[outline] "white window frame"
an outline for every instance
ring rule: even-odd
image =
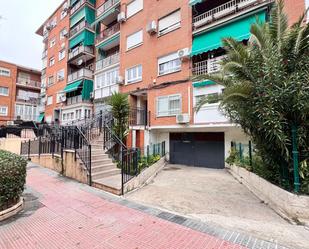
[[[46,105],[49,106],[47,105],[52,105],[53,103],[53,96],[49,96],[48,95]]]
[[[59,62],[60,61],[64,59],[66,55],[66,50],[64,49],[60,51],[59,50],[58,57]]]
[[[0,116],[7,116],[8,114],[8,106],[0,106]],[[4,111],[4,112],[1,111],[5,110]]]
[[[9,77],[11,76],[11,70],[7,68],[1,67],[0,68],[0,76]]]
[[[134,0],[127,4],[127,6],[126,17],[129,18],[133,16],[142,10],[143,10],[143,0]]]
[[[67,16],[67,11],[63,11],[62,9],[60,16],[61,21],[63,19]]]
[[[54,66],[55,62],[55,58],[53,57],[52,56],[49,60],[49,67],[50,67]]]
[[[63,32],[66,31],[67,33],[67,29],[65,28],[64,28],[60,31],[59,36],[60,40],[61,40],[65,39],[65,35],[64,37]]]
[[[58,82],[64,80],[65,78],[65,71],[66,70],[62,69],[58,71],[57,74],[57,80]],[[61,77],[60,73],[64,75]]]
[[[49,76],[48,79],[48,86],[50,86],[54,84],[55,82],[54,76],[52,75],[53,76]],[[50,83],[50,79],[52,78],[53,79],[52,83]]]
[[[54,47],[56,44],[56,37],[54,37],[54,38],[50,40],[49,45],[50,48]]]
[[[125,77],[125,83],[128,84],[136,83],[142,81],[142,77],[143,73],[142,64],[141,64],[134,66],[127,69],[126,68]],[[136,70],[135,75],[136,73],[136,77],[131,79],[129,79],[129,71],[131,70]]]
[[[143,29],[139,30],[131,34],[126,37],[126,43],[127,51],[128,51],[139,46],[143,44]],[[142,38],[136,41],[138,42],[134,42],[134,38],[136,39],[138,38]]]
[[[3,96],[9,96],[9,88],[8,87],[0,86],[0,95]],[[5,92],[1,90],[3,89],[4,90],[5,88],[7,93],[3,93]]]
[[[175,30],[181,27],[181,9],[179,9],[163,17],[158,20],[158,36],[160,36],[166,34]]]
[[[157,97],[156,100],[156,116],[159,117],[166,117],[175,116],[181,113],[182,109],[182,99],[181,94],[172,94],[174,95],[161,96]],[[167,101],[167,105],[166,112],[162,111],[160,113],[159,108],[160,100],[164,100]],[[175,109],[172,109],[170,105],[171,104],[170,102],[177,99],[178,101],[179,99],[179,108]]]
[[[178,52],[175,52],[168,55],[158,58],[158,76],[160,76],[164,75],[181,71],[182,64],[181,60],[178,55]],[[178,63],[180,64],[178,66],[173,68],[169,68],[168,70],[162,71],[160,70],[160,66],[164,64],[168,64],[172,65]]]

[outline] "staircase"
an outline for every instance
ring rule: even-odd
[[[100,135],[100,137],[92,141],[91,142],[91,149],[92,147],[91,154],[92,182],[92,186],[117,195],[121,195],[121,171],[109,156],[103,148],[103,135]]]

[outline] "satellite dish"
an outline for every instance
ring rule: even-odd
[[[80,66],[83,64],[83,59],[79,59],[77,62],[77,65]]]

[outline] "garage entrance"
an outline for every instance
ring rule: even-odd
[[[224,150],[224,135],[223,131],[218,133],[170,133],[170,163],[175,164],[180,164],[199,167],[213,168],[218,169],[222,169],[225,167]]]

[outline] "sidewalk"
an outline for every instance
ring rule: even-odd
[[[214,229],[206,225],[195,223],[180,216],[174,216],[168,213],[137,205],[121,198],[117,198],[90,187],[62,177],[51,171],[32,164],[28,165],[27,188],[24,195],[26,201],[25,210],[15,217],[0,224],[0,248],[32,248],[71,248],[138,249],[146,248],[155,249],[160,248],[164,249],[183,248],[201,249],[210,248],[274,248],[274,244],[265,242],[264,247],[262,242],[252,238],[241,237],[235,233],[229,233],[225,231],[213,237]],[[247,243],[248,247],[240,246]],[[232,240],[236,243],[228,242]]]

